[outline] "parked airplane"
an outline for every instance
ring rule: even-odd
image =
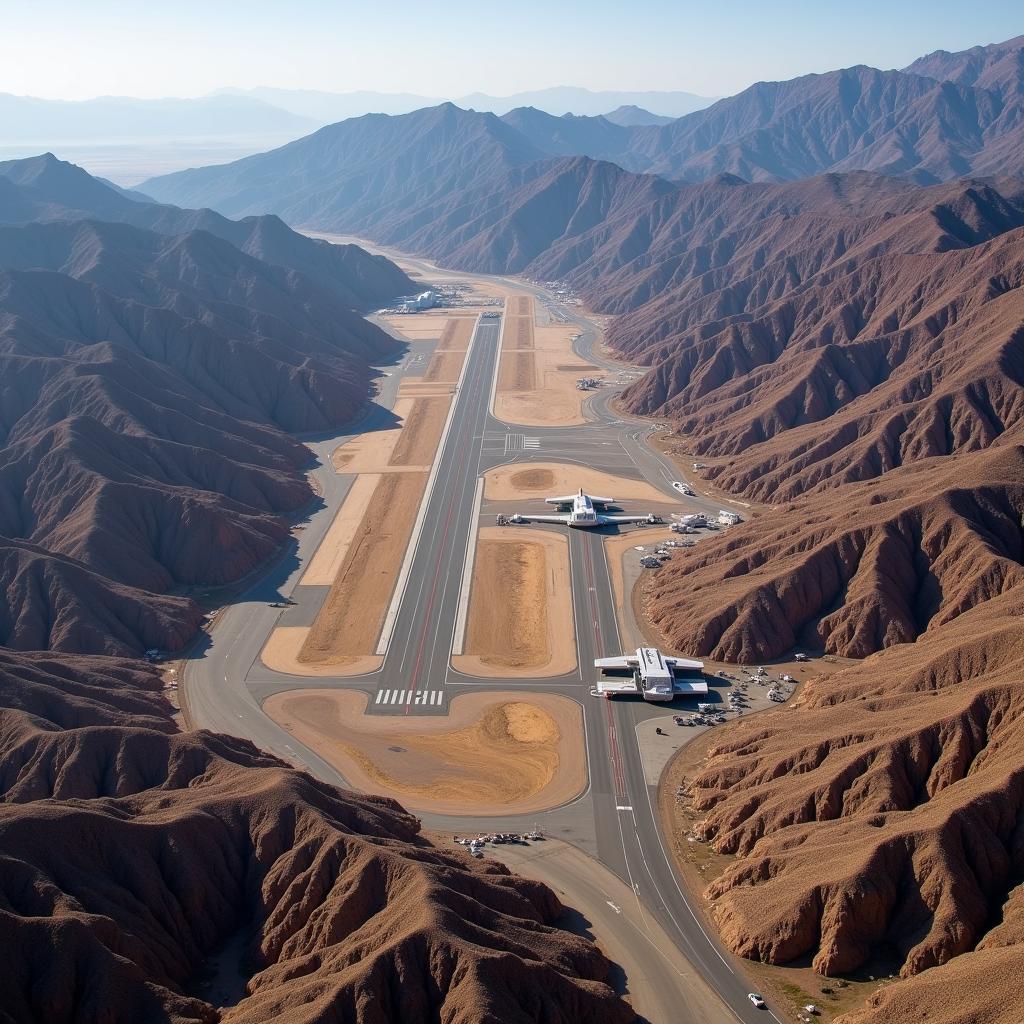
[[[520,515],[512,518],[518,522],[541,522],[562,523],[575,528],[591,528],[609,525],[635,523],[657,524],[663,520],[653,514],[638,516],[626,516],[608,515],[600,510],[613,503],[614,499],[586,495],[581,488],[577,494],[546,499],[546,503],[568,510],[564,513],[556,515]]]

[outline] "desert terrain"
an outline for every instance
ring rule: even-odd
[[[599,367],[584,362],[572,351],[572,340],[579,330],[573,325],[537,325],[533,296],[513,295],[506,300],[506,312],[502,338],[502,351],[493,410],[494,417],[508,423],[524,426],[569,426],[586,423],[581,407],[589,394],[576,388],[576,379],[585,376],[604,376]]]
[[[751,85],[679,120],[436,107],[342,120],[266,154],[153,179],[126,193],[48,154],[0,164],[0,933],[3,1013],[19,1024],[134,1020],[483,1023],[635,1020],[629,986],[646,986],[661,1019],[822,1019],[839,1023],[1019,1024],[1024,942],[1024,674],[1024,37],[988,43],[930,53],[898,70],[853,66]],[[759,513],[638,575],[634,548],[665,534],[480,528],[480,517],[579,489],[662,508],[657,481],[680,478],[701,490],[666,509],[749,502]],[[643,635],[669,654],[707,658],[718,705],[725,672],[761,663],[802,681],[783,706],[686,728],[696,694],[654,708],[639,698],[600,702],[589,663]],[[534,816],[596,858],[547,868],[565,894],[509,872],[490,847],[471,858],[444,845],[452,826],[534,828]],[[643,368],[610,405],[575,388],[606,356]],[[287,225],[359,233],[409,253],[403,260],[298,233]],[[395,301],[441,281],[451,307],[398,317]],[[625,943],[648,954],[650,970],[608,961]],[[675,463],[647,443],[653,429],[669,435]],[[519,851],[539,862],[545,840]]]
[[[562,536],[545,530],[531,530],[528,534],[497,527],[479,528],[469,603],[467,635],[463,653],[452,657],[452,668],[470,676],[499,678],[560,676],[577,667],[567,540]]]
[[[390,718],[366,715],[366,695],[351,691],[291,691],[268,698],[265,711],[333,764],[360,790],[389,794],[415,810],[470,816],[526,813],[559,806],[578,796],[585,788],[587,776],[580,709],[574,702],[552,694],[527,694],[497,689],[492,693],[471,693],[453,698],[447,716]]]

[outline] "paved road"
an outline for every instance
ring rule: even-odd
[[[495,686],[452,671],[449,660],[468,536],[474,528],[474,493],[478,476],[494,465],[541,459],[577,463],[648,481],[663,491],[667,502],[679,502],[671,465],[643,442],[650,424],[623,420],[607,409],[608,391],[597,392],[587,405],[588,426],[550,429],[511,427],[491,417],[489,407],[498,354],[501,319],[478,320],[447,434],[436,460],[435,483],[427,498],[423,532],[413,552],[407,583],[381,670],[355,679],[295,677],[268,670],[259,660],[259,651],[276,624],[310,624],[328,588],[300,586],[299,580],[353,481],[334,472],[329,456],[346,434],[310,443],[319,461],[314,472],[324,499],[276,567],[219,617],[206,648],[187,664],[182,683],[192,724],[245,737],[337,785],[346,780],[331,766],[261,712],[260,703],[269,694],[290,688],[345,687],[369,693],[371,714],[443,714],[452,695]],[[536,825],[586,851],[634,893],[639,915],[648,915],[694,967],[700,980],[722,996],[732,1015],[703,995],[693,998],[693,1020],[763,1021],[766,1015],[750,1006],[744,983],[704,927],[679,884],[656,821],[656,789],[646,784],[634,727],[640,720],[666,711],[638,701],[604,701],[590,696],[593,658],[621,652],[613,592],[600,533],[569,530],[570,564],[578,649],[578,670],[556,679],[514,680],[515,689],[538,688],[577,700],[584,713],[590,781],[587,792],[567,807],[523,818],[509,817],[478,823],[489,830],[525,830]],[[401,363],[387,369],[381,394],[359,430],[381,428],[394,420],[389,411],[405,367],[420,373],[433,343],[412,343]],[[679,976],[655,970],[646,980],[652,1002],[665,1007],[680,1007]],[[562,315],[582,328],[577,351],[590,361],[601,361],[590,349],[597,335],[593,325],[567,310]],[[475,824],[462,818],[423,814],[425,825],[440,830],[466,831]],[[678,507],[718,511],[715,500],[690,498]],[[298,602],[283,613],[267,604],[284,595]]]

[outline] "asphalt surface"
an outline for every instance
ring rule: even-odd
[[[475,690],[494,690],[495,680],[478,680],[452,670],[449,662],[468,538],[474,529],[474,495],[478,476],[495,465],[544,460],[579,464],[651,482],[678,511],[717,511],[721,503],[705,497],[684,498],[672,489],[674,468],[644,441],[653,428],[647,421],[623,420],[608,408],[610,388],[595,392],[584,409],[591,422],[585,427],[533,428],[504,424],[489,415],[502,319],[478,319],[446,436],[436,458],[436,477],[381,670],[359,677],[297,677],[268,670],[258,658],[266,639],[277,625],[309,625],[329,588],[300,586],[302,572],[328,529],[354,478],[335,473],[329,455],[345,438],[393,423],[390,408],[405,370],[421,374],[434,342],[412,342],[400,363],[385,368],[380,394],[365,419],[349,433],[309,442],[318,460],[315,475],[323,499],[277,564],[243,596],[220,614],[205,646],[186,663],[182,682],[188,715],[194,726],[243,736],[329,782],[346,785],[339,772],[263,713],[259,705],[270,694],[288,689],[355,688],[369,694],[369,714],[445,714],[451,697]],[[660,970],[645,978],[650,1004],[663,1007],[652,1023],[677,1019],[680,1006],[688,1006],[691,1020],[760,1022],[770,1015],[753,1007],[747,998],[748,986],[704,926],[678,879],[661,834],[656,813],[656,787],[646,785],[636,733],[636,723],[674,708],[635,700],[606,701],[592,696],[594,658],[622,653],[613,594],[602,538],[611,531],[568,530],[578,661],[576,672],[556,678],[509,680],[510,688],[558,693],[579,702],[584,716],[589,772],[588,791],[567,806],[527,816],[480,819],[423,814],[424,825],[440,832],[524,831],[537,826],[595,858],[634,894],[640,918],[647,914],[693,967],[699,980],[687,985],[709,985],[729,1009],[703,996],[683,999],[679,972]],[[556,307],[559,317],[580,327],[577,354],[616,373],[620,370],[593,352],[598,330],[570,309]],[[284,598],[295,600],[295,606],[276,610],[268,603]],[[642,542],[643,526],[625,528]],[[691,710],[693,702],[679,701],[678,708]],[[631,502],[629,512],[646,510]]]

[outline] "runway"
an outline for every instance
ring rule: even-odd
[[[652,972],[650,1002],[662,1010],[651,1022],[677,1020],[680,1005],[688,1006],[693,1021],[738,1020],[752,1024],[773,1015],[751,1007],[747,987],[687,899],[663,842],[656,815],[656,788],[646,785],[635,728],[644,718],[666,714],[666,706],[592,698],[593,658],[622,653],[613,593],[601,533],[567,529],[579,668],[572,674],[546,679],[481,680],[453,671],[450,660],[469,537],[476,530],[476,481],[489,468],[510,463],[543,460],[580,464],[649,482],[682,510],[718,511],[718,502],[701,497],[683,499],[673,489],[674,467],[643,442],[652,425],[636,420],[624,421],[608,409],[609,390],[597,391],[586,406],[587,426],[530,429],[503,423],[490,415],[502,318],[477,321],[451,415],[450,428],[436,456],[436,480],[426,499],[422,533],[413,550],[381,669],[359,677],[297,676],[271,671],[258,658],[266,639],[277,625],[309,625],[327,589],[298,583],[355,478],[335,473],[329,456],[346,435],[311,442],[318,461],[314,474],[324,501],[274,567],[240,599],[222,611],[204,648],[187,661],[182,681],[185,704],[193,726],[239,735],[335,784],[346,785],[339,772],[262,712],[260,703],[271,694],[291,689],[356,688],[369,694],[368,713],[384,715],[444,715],[453,695],[501,686],[560,694],[578,702],[583,710],[589,773],[588,791],[567,806],[521,818],[481,819],[480,829],[526,831],[536,825],[594,858],[633,893],[636,921],[652,920],[693,966],[697,980],[686,984],[709,986],[731,1012],[704,993],[682,1000],[678,973]],[[431,343],[413,342],[399,365],[387,367],[380,394],[358,430],[378,428],[392,422],[389,411],[407,366],[421,373]],[[576,353],[594,364],[607,365],[592,349],[598,335],[593,324],[566,308],[560,314],[581,329]],[[463,817],[423,815],[424,826],[443,832],[467,832],[478,824]],[[268,605],[284,597],[297,603],[281,611]]]

